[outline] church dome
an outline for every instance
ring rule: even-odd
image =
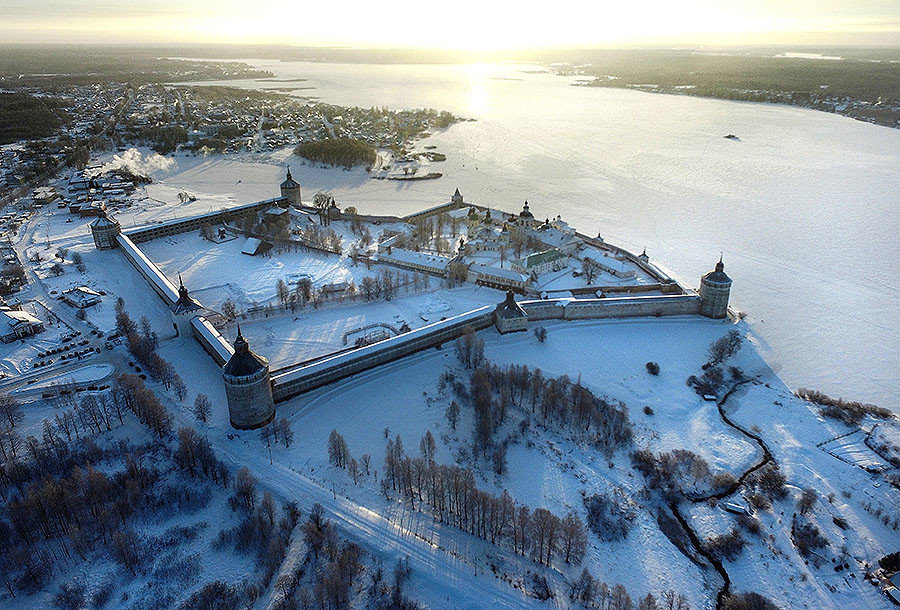
[[[534,215],[530,212],[529,207],[527,200],[526,200],[523,207],[522,212],[518,215],[522,218],[534,219]]]

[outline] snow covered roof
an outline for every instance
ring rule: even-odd
[[[90,228],[107,228],[117,226],[118,223],[108,218],[104,209],[100,213],[94,221],[90,223]]]
[[[380,260],[392,262],[400,262],[424,266],[442,270],[446,268],[451,259],[448,257],[430,254],[399,248],[391,248],[390,253],[385,249],[379,249],[378,258]]]
[[[286,179],[280,184],[281,188],[296,188],[300,187],[299,183],[293,180],[290,169],[287,170]]]
[[[5,325],[13,328],[21,324],[25,324],[36,325],[41,324],[41,321],[32,315],[24,311],[11,309],[7,307],[2,307],[0,310],[0,319]]]
[[[188,290],[180,280],[179,291],[179,296],[176,302],[171,307],[172,312],[176,314],[183,314],[193,312],[201,309],[202,308],[199,302],[189,296]]]
[[[584,254],[584,259],[589,260],[603,267],[625,274],[629,273],[634,275],[634,269],[631,264],[595,251],[591,251]]]
[[[229,361],[234,354],[234,349],[205,317],[198,316],[191,319],[191,324],[198,333],[203,336],[209,346],[215,353],[216,359],[223,365]]]
[[[512,280],[520,282],[527,282],[528,276],[510,269],[494,267],[477,263],[473,263],[469,268],[474,271],[484,275],[498,277]]]
[[[250,237],[246,241],[243,246],[241,251],[243,254],[254,255],[259,251],[260,246],[262,242],[259,238]]]

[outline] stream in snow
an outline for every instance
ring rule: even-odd
[[[281,78],[307,78],[298,94],[337,104],[399,108],[432,107],[472,119],[420,142],[418,146],[434,145],[449,158],[434,165],[444,178],[410,183],[367,180],[363,172],[340,172],[289,162],[307,197],[323,187],[332,191],[341,206],[353,205],[368,213],[404,213],[446,201],[457,186],[468,200],[517,212],[525,199],[540,218],[560,215],[576,227],[633,250],[646,249],[652,260],[693,288],[723,252],[726,269],[733,279],[732,305],[747,313],[762,355],[790,387],[806,387],[899,409],[897,385],[900,356],[900,274],[898,236],[900,225],[900,130],[870,125],[839,116],[797,108],[574,86],[577,78],[554,76],[531,67],[510,65],[355,65],[247,60]],[[254,88],[272,86],[252,80],[221,83]]]

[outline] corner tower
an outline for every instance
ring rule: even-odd
[[[275,409],[272,391],[268,360],[250,350],[249,345],[242,335],[238,326],[238,334],[234,344],[235,353],[222,369],[231,425],[235,428],[244,430],[260,428],[273,420],[275,416]]]
[[[109,217],[105,210],[101,210],[99,215],[90,225],[91,233],[96,247],[101,250],[113,249],[118,246],[117,237],[121,231],[120,225],[116,220]]]
[[[288,168],[285,181],[281,183],[280,188],[282,197],[286,198],[291,205],[296,207],[301,205],[301,189],[300,184],[293,180],[290,169]]]
[[[725,318],[727,314],[730,291],[732,281],[724,271],[724,265],[720,256],[720,260],[716,265],[714,270],[702,276],[699,293],[701,301],[700,314],[707,317],[718,319]]]

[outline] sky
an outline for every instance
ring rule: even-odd
[[[563,0],[536,2],[532,0],[451,0],[447,2],[400,2],[361,0],[322,2],[314,0],[0,0],[0,42],[260,43],[337,46],[420,47],[444,49],[481,50],[558,47],[675,44],[858,44],[900,46],[900,0],[619,0]]]

